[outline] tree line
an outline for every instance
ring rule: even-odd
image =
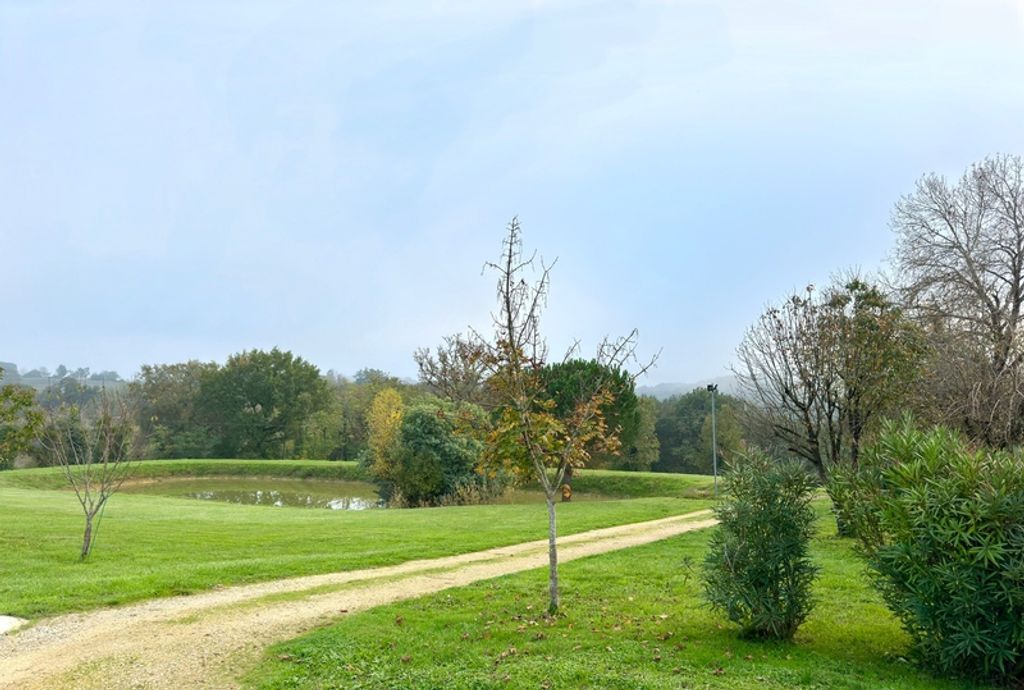
[[[485,405],[482,379],[477,392],[460,391],[450,371],[441,377],[436,370],[438,356],[423,350],[416,354],[421,380],[412,383],[377,369],[362,369],[351,377],[321,371],[315,365],[285,350],[250,350],[231,356],[223,365],[192,360],[178,363],[145,365],[117,394],[129,401],[140,436],[134,451],[144,458],[290,458],[362,460],[372,465],[372,408],[377,395],[386,390],[397,396],[406,408],[447,399]],[[595,453],[591,467],[624,470],[711,473],[712,454],[709,393],[702,389],[660,401],[652,397],[636,395],[633,385],[625,386],[607,407],[608,424],[619,429],[621,447],[612,452]],[[0,468],[11,467],[17,454],[24,454],[38,464],[55,464],[46,446],[34,440],[47,418],[63,406],[85,411],[85,420],[101,405],[104,391],[67,376],[39,391],[9,381],[0,373],[6,403],[0,406]],[[566,414],[574,390],[588,374],[593,379],[600,373],[594,360],[576,359],[551,365],[545,370],[545,381],[560,402],[559,413]],[[730,395],[718,394],[718,446],[723,459],[746,443],[738,422],[742,401]]]

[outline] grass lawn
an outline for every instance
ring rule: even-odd
[[[196,477],[219,476],[244,477],[271,477],[305,479],[366,480],[365,470],[359,463],[352,461],[286,460],[248,460],[218,459],[214,460],[149,460],[136,462],[131,476],[137,479],[155,479],[175,477]],[[67,484],[59,468],[34,468],[28,469],[0,472],[0,488],[6,487],[52,489],[63,489]]]
[[[609,470],[585,469],[576,473],[572,480],[573,491],[585,493],[589,492],[624,498],[631,498],[655,496],[711,497],[714,480],[711,476],[683,474],[647,472],[632,472]]]
[[[350,480],[368,480],[365,468],[355,461],[198,459],[194,460],[147,460],[136,463],[132,475],[135,479],[155,479],[175,477],[202,477],[215,476]],[[623,498],[632,498],[660,496],[702,498],[711,494],[713,480],[710,476],[682,474],[579,469],[573,480],[574,491]],[[0,472],[0,487],[59,489],[66,485],[59,468],[36,468],[21,470]]]
[[[712,688],[929,689],[982,687],[966,682],[938,681],[901,658],[908,640],[866,580],[849,541],[835,538],[830,519],[825,515],[812,554],[823,570],[817,584],[818,607],[791,643],[768,643],[739,640],[734,627],[702,606],[697,570],[708,536],[707,530],[632,549],[563,564],[563,613],[551,621],[544,617],[546,572],[541,569],[351,615],[335,625],[268,650],[265,662],[245,679],[249,686],[260,690],[398,688]]]
[[[124,493],[113,496],[100,524],[93,555],[83,564],[77,558],[84,523],[80,508],[72,493],[36,487],[60,486],[58,474],[51,469],[2,472],[0,478],[0,613],[31,617],[201,590],[220,584],[235,584],[283,577],[394,564],[411,559],[443,556],[546,537],[546,513],[540,505],[503,505],[405,510],[341,511],[239,505]],[[707,507],[708,501],[662,497],[572,503],[559,506],[559,527],[562,534],[683,513]],[[140,462],[140,472],[162,472],[178,476],[197,473],[197,466],[220,468],[227,462],[242,475],[266,468],[293,473],[284,476],[311,476],[300,472],[346,472],[349,464],[269,461]]]

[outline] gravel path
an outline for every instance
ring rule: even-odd
[[[542,540],[444,558],[413,561],[394,566],[287,579],[217,590],[194,595],[153,600],[126,606],[44,619],[17,634],[0,636],[0,688],[25,690],[62,688],[115,690],[119,689],[238,688],[235,678],[258,661],[266,646],[301,635],[348,613],[541,566],[547,565],[547,542]],[[708,510],[668,518],[590,531],[559,538],[560,562],[660,540],[715,524]]]

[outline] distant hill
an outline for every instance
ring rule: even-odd
[[[710,384],[717,384],[721,393],[739,396],[741,392],[738,381],[734,375],[728,375],[687,383],[662,383],[651,386],[638,386],[636,392],[641,395],[651,396],[661,400],[677,395],[688,393],[698,388],[703,389]]]
[[[97,388],[118,389],[127,386],[128,382],[124,380],[115,372],[104,372],[90,373],[88,369],[81,369],[67,372],[60,376],[43,368],[21,372],[15,363],[0,361],[0,385],[15,384],[41,390],[58,383],[64,378],[72,379],[85,386]]]

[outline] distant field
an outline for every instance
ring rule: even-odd
[[[237,505],[157,496],[116,494],[100,522],[94,553],[86,563],[77,562],[82,527],[81,510],[72,494],[56,489],[62,486],[59,469],[48,468],[0,472],[0,598],[0,614],[35,616],[202,590],[215,586],[391,564],[413,559],[444,556],[545,537],[546,513],[536,505],[502,505],[357,512]],[[226,475],[351,478],[362,470],[356,463],[304,461],[151,461],[139,463],[137,477]],[[562,534],[685,513],[711,505],[708,500],[662,497],[570,503],[559,506],[559,527]],[[669,479],[639,484],[649,491],[678,491],[688,480]],[[621,473],[595,474],[594,480],[622,490]]]

